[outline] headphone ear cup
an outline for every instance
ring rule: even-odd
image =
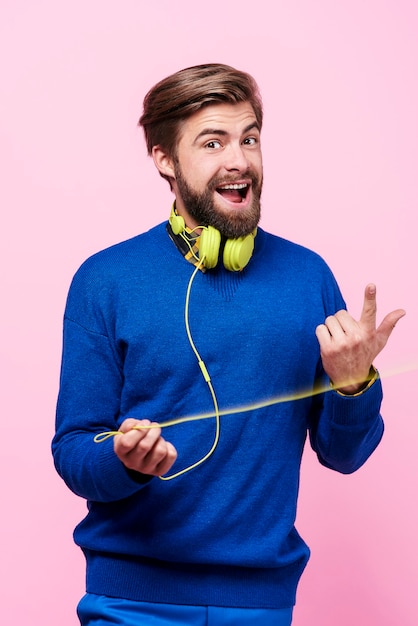
[[[209,269],[213,268],[218,264],[219,251],[221,240],[221,236],[219,231],[210,225],[202,230],[199,241],[199,256],[203,261],[204,266]]]
[[[235,239],[228,239],[225,244],[223,256],[223,262],[226,269],[232,271],[240,271],[249,263],[254,249],[254,233]]]
[[[177,235],[185,231],[185,224],[184,220],[182,216],[176,214],[173,210],[170,216],[170,220],[169,221],[174,234]]]

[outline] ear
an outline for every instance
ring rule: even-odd
[[[152,147],[152,157],[155,165],[162,176],[175,179],[173,163],[172,159],[162,147],[158,145]]]

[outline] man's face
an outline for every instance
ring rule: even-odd
[[[226,237],[234,238],[248,234],[254,230],[260,220],[260,201],[262,186],[262,158],[260,144],[260,130],[252,106],[248,103],[209,105],[186,120],[182,126],[173,165],[174,179],[172,183],[176,198],[176,206],[178,211],[184,218],[189,227],[212,225]]]

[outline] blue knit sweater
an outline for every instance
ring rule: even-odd
[[[285,608],[294,605],[297,583],[309,557],[309,549],[294,528],[301,456],[307,434],[321,464],[347,474],[362,466],[378,443],[384,430],[380,415],[381,387],[379,380],[360,396],[347,398],[333,392],[221,416],[220,441],[212,456],[197,468],[168,482],[128,471],[114,454],[112,439],[97,444],[92,440],[98,432],[116,429],[127,416],[159,421],[213,411],[212,399],[186,335],[184,317],[186,288],[194,267],[184,259],[166,233],[165,223],[149,231],[92,256],[77,272],[70,288],[65,315],[62,371],[53,450],[56,468],[71,490],[88,501],[88,514],[75,530],[75,539],[87,558],[87,591],[94,593],[153,602],[200,605]],[[329,268],[315,253],[258,229],[253,258],[243,272],[233,274],[222,267],[196,275],[191,292],[189,316],[192,337],[209,371],[221,411],[312,389],[318,381],[324,382],[315,327],[345,305]],[[215,429],[214,418],[168,427],[163,435],[175,445],[179,456],[171,472],[187,467],[204,456],[212,445]]]

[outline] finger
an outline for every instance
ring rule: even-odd
[[[337,313],[336,315],[328,316],[325,321],[325,325],[332,339],[336,340],[340,340],[344,337],[345,333],[344,328],[342,325]]]
[[[159,433],[155,432],[159,429],[153,430],[144,430],[140,431],[134,429],[125,434],[121,437],[115,438],[115,450],[121,460],[131,469],[135,469],[142,468],[143,465],[148,466],[152,457],[152,452],[158,443],[160,438]]]
[[[334,317],[337,319],[345,335],[349,335],[353,336],[359,332],[359,326],[357,321],[351,316],[347,310],[344,309],[337,312]]]
[[[162,475],[168,471],[173,464],[177,457],[177,453],[173,445],[163,439],[160,439],[144,460],[141,468],[141,472],[154,475]]]
[[[177,458],[177,452],[174,446],[170,442],[166,442],[167,448],[167,453],[164,459],[160,462],[156,468],[156,475],[163,476],[173,465]]]
[[[141,456],[146,456],[154,447],[159,441],[161,437],[161,429],[156,427],[156,428],[144,430],[141,431],[144,435],[142,439],[138,443],[137,448],[139,449]],[[163,439],[160,440],[164,441]]]
[[[142,426],[146,426],[150,424],[150,420],[140,420],[133,418],[126,418],[122,423],[119,428],[119,431],[123,433],[127,433],[128,432],[135,428],[139,428]]]
[[[131,452],[137,446],[140,441],[146,437],[148,430],[143,430],[137,429],[138,424],[146,425],[151,423],[149,420],[138,420],[131,418],[129,418],[123,422],[120,427],[121,436],[115,437],[114,442],[114,449],[117,455],[125,456]]]
[[[399,320],[406,315],[406,311],[402,309],[398,309],[386,315],[379,326],[377,330],[377,334],[379,338],[379,342],[382,348],[384,346]]]
[[[322,349],[327,347],[331,342],[331,336],[328,329],[325,324],[321,324],[316,327],[315,333],[321,348]]]
[[[159,464],[164,465],[169,451],[168,443],[160,436],[147,451],[144,456],[137,458],[140,463],[142,472],[149,474],[156,474]]]
[[[366,328],[366,330],[375,330],[376,326],[376,313],[377,309],[376,298],[376,287],[373,283],[366,285],[364,296],[364,300],[363,307],[360,320],[360,324]]]
[[[317,326],[316,331],[316,335],[320,344],[325,345],[333,340],[339,340],[343,339],[345,334],[351,330],[357,325],[346,310],[340,310],[334,315],[328,316],[323,324]]]

